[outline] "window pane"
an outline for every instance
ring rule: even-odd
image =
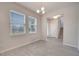
[[[33,17],[29,16],[29,31],[32,32],[36,32],[37,28],[36,30],[37,22],[35,17]]]
[[[36,26],[32,25],[30,27],[30,32],[35,32],[35,27]]]
[[[24,24],[24,16],[22,15],[17,14],[13,12],[11,12],[11,23],[20,24]]]
[[[11,16],[10,22],[11,26],[11,29],[12,33],[23,33],[24,31],[24,15],[19,14],[14,12],[11,12],[10,16]]]
[[[31,24],[35,24],[35,20],[34,17],[29,17],[29,23]]]
[[[35,20],[33,19],[31,19],[29,20],[30,24],[35,24]]]
[[[24,25],[17,24],[13,24],[12,27],[12,31],[13,33],[20,32],[24,32]]]
[[[20,31],[18,32],[24,32],[24,25],[21,25],[18,30]]]
[[[12,32],[15,33],[17,32],[17,27],[13,25],[12,26]]]

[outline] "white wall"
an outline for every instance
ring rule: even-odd
[[[55,19],[51,19],[49,23],[48,21],[48,27],[49,25],[48,32],[48,37],[56,37],[57,39],[57,33],[58,29],[57,31],[58,27],[58,20],[57,19],[53,20]]]
[[[76,15],[77,11],[77,7],[75,6],[70,6],[63,8],[59,10],[53,11],[52,12],[47,14],[43,16],[42,21],[42,31],[43,39],[45,40],[47,37],[46,33],[47,35],[46,31],[47,33],[46,28],[46,21],[47,17],[51,17],[50,18],[56,15],[60,14],[64,14],[64,32],[63,37],[64,35],[63,40],[63,44],[66,45],[74,47],[77,47],[77,16]]]
[[[77,20],[78,26],[78,41],[77,39],[78,45],[78,51],[79,49],[79,6],[77,9],[77,14],[78,22]]]

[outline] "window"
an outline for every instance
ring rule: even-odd
[[[36,33],[37,31],[37,19],[35,17],[29,16],[29,32],[32,33]]]
[[[20,34],[25,33],[25,15],[21,13],[11,10],[10,13],[10,28],[11,34]]]

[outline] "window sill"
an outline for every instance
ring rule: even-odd
[[[31,34],[38,33],[36,32],[28,32]]]
[[[13,36],[24,35],[27,33],[25,32],[21,33],[10,33],[10,36]]]

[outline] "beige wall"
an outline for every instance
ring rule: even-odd
[[[72,6],[68,6],[59,10],[53,11],[52,12],[47,14],[43,16],[42,21],[42,29],[43,35],[42,33],[44,41],[47,37],[46,33],[47,35],[46,31],[46,27],[47,21],[46,22],[48,16],[50,18],[56,15],[63,14],[64,16],[64,33],[63,37],[64,35],[63,40],[63,44],[66,45],[74,47],[77,47],[77,31],[78,33],[77,28],[78,28],[77,25],[77,19],[78,21],[77,16],[77,6],[73,5]]]
[[[41,23],[40,19],[41,20],[40,16],[28,9],[18,4],[14,3],[0,3],[0,52],[3,52],[12,48],[14,48],[25,44],[29,44],[30,43],[41,39],[42,38],[41,35],[41,26],[40,21]],[[10,22],[9,11],[11,10],[16,10],[16,11],[24,13],[26,15],[26,34],[13,36],[10,35]],[[28,17],[27,16],[32,16],[36,17],[38,22],[37,27],[37,33],[31,34],[29,33],[28,28]]]

